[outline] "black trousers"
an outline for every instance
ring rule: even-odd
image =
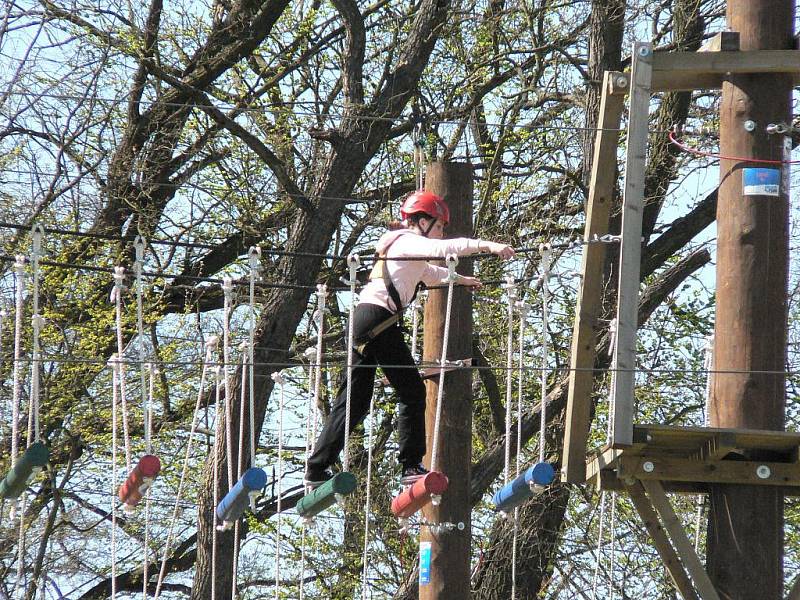
[[[409,348],[406,344],[399,324],[395,324],[382,332],[365,346],[362,354],[354,350],[352,354],[353,371],[352,375],[350,432],[368,415],[378,364],[396,392],[398,400],[397,419],[397,429],[399,440],[399,462],[405,467],[419,464],[426,451],[425,422],[425,388]],[[346,415],[347,385],[345,368],[334,404],[308,461],[310,470],[321,471],[334,463],[344,446],[344,427]],[[356,344],[366,339],[368,331],[391,316],[389,311],[379,306],[370,304],[358,304],[354,312],[354,337]]]

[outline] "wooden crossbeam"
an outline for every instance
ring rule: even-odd
[[[716,52],[656,52],[653,57],[652,91],[688,91],[704,89],[721,89],[723,81],[728,75],[758,73],[790,74],[796,84],[800,79],[800,50],[755,50],[754,51]]]
[[[742,450],[736,445],[736,439],[734,434],[729,432],[722,432],[714,435],[701,447],[693,458],[700,461],[707,460],[719,460],[731,453],[743,454]]]
[[[585,464],[594,377],[595,351],[603,285],[602,276],[606,253],[605,244],[586,244],[583,250],[581,273],[572,342],[563,459],[562,480],[573,483],[585,482]],[[624,97],[628,86],[627,75],[617,72],[605,72],[603,83],[598,130],[595,137],[594,152],[586,212],[584,241],[607,234],[616,178],[616,159]]]
[[[667,531],[682,563],[688,571],[702,600],[719,600],[718,594],[710,580],[706,571],[687,536],[683,527],[673,509],[659,481],[642,481],[642,485],[649,496],[651,502],[660,516],[664,527]]]
[[[631,499],[657,549],[666,568],[677,588],[685,600],[700,600],[684,567],[675,549],[670,542],[654,508],[647,496],[641,482],[637,480],[627,487]]]
[[[623,456],[618,459],[618,474],[620,478],[633,477],[645,480],[675,481],[750,485],[761,485],[800,488],[800,463],[765,462],[729,460],[725,461],[699,461],[683,458],[665,457]]]

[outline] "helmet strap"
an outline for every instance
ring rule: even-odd
[[[429,234],[438,219],[434,218],[433,218],[427,228],[423,231],[423,236],[427,238]]]

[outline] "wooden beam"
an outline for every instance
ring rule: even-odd
[[[606,250],[604,244],[585,244],[583,251],[580,285],[572,341],[563,459],[562,480],[571,483],[585,482],[585,465],[594,378],[595,350],[603,285],[602,276]],[[627,75],[617,72],[605,72],[598,130],[595,137],[594,152],[586,212],[584,240],[587,241],[607,233],[616,177],[616,159],[625,89],[629,86]]]
[[[623,451],[617,449],[609,448],[598,454],[587,462],[586,467],[586,481],[593,484],[598,485],[600,481],[594,481],[597,476],[604,470],[611,468]]]
[[[668,532],[674,546],[682,562],[685,566],[694,582],[697,591],[703,600],[719,600],[719,595],[710,580],[692,544],[687,537],[684,529],[673,509],[659,481],[643,481],[642,485],[649,496],[652,504],[656,509],[665,528]]]
[[[767,73],[788,73],[793,75],[796,83],[800,78],[800,50],[752,50],[750,51],[724,52],[656,52],[653,57],[652,91],[668,91],[710,89],[721,89],[723,80],[729,75],[738,74]]]
[[[727,31],[723,31],[717,33],[711,38],[706,41],[698,51],[699,52],[739,51],[740,45],[740,36],[739,32]]]
[[[670,542],[654,508],[647,496],[641,482],[636,481],[627,488],[634,506],[641,517],[645,527],[651,536],[664,564],[674,583],[685,600],[700,600],[674,548]]]
[[[645,480],[676,481],[748,485],[757,485],[800,488],[800,463],[791,463],[729,460],[725,461],[699,461],[683,458],[667,457],[627,456],[623,455],[618,460],[619,477],[633,477]]]
[[[620,252],[616,326],[617,330],[612,373],[612,443],[614,447],[631,446],[633,438],[633,420],[634,386],[637,353],[636,348],[639,297],[642,223],[649,116],[653,51],[651,43],[635,43],[631,73],[629,118],[622,217],[622,236]]]
[[[699,450],[696,455],[691,458],[698,460],[720,460],[732,452],[743,454],[741,449],[736,444],[735,435],[731,432],[721,432],[712,436]]]

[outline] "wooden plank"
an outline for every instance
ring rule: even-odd
[[[638,43],[634,45],[631,74],[629,119],[622,216],[622,235],[619,266],[619,280],[616,323],[617,330],[612,373],[612,443],[614,447],[631,446],[633,439],[633,414],[637,327],[640,281],[641,242],[649,110],[653,52],[651,43]]]
[[[687,537],[684,529],[673,509],[660,483],[656,481],[643,481],[642,485],[649,496],[652,504],[656,509],[661,518],[663,525],[668,532],[674,546],[682,562],[685,566],[694,582],[697,591],[703,600],[719,600],[719,596],[711,581],[692,544]]]
[[[800,78],[800,50],[755,50],[732,52],[658,52],[653,55],[652,91],[666,91],[708,89],[721,89],[723,79],[732,74],[755,73],[787,73],[793,75],[796,83]]]
[[[735,436],[732,432],[721,432],[711,436],[711,438],[702,445],[697,453],[690,458],[702,461],[705,460],[720,460],[731,453],[743,454],[742,449],[737,446]]]
[[[700,600],[674,548],[670,542],[653,506],[647,497],[641,482],[636,481],[627,488],[633,503],[653,541],[659,553],[666,568],[677,588],[685,600]]]
[[[800,463],[792,463],[730,460],[726,461],[696,461],[691,459],[670,457],[630,456],[622,455],[618,460],[619,477],[633,477],[644,480],[675,481],[748,485],[758,485],[800,488]],[[761,467],[769,468],[769,473],[766,477],[758,475],[767,473]]]
[[[604,244],[585,244],[583,251],[581,272],[582,276],[578,296],[572,343],[563,457],[562,480],[572,483],[585,482],[586,451],[594,377],[595,347],[603,285],[602,276],[606,250]],[[584,241],[607,233],[616,177],[616,159],[624,95],[621,91],[627,89],[628,81],[626,74],[607,71],[604,75],[598,130],[596,134],[586,214]]]
[[[739,51],[740,45],[740,36],[739,32],[727,31],[721,31],[723,32],[718,32],[711,38],[706,41],[698,51],[699,52]]]
[[[634,428],[634,443],[641,445],[648,450],[670,449],[688,456],[700,449],[712,436],[724,434],[733,440],[732,444],[743,451],[751,450],[756,451],[760,450],[783,453],[789,459],[795,454],[800,443],[800,433],[792,432],[734,428],[677,427],[673,426],[646,424],[636,424]]]
[[[598,454],[586,463],[586,482],[598,484],[594,481],[600,472],[613,466],[623,451],[617,449],[609,448]]]

